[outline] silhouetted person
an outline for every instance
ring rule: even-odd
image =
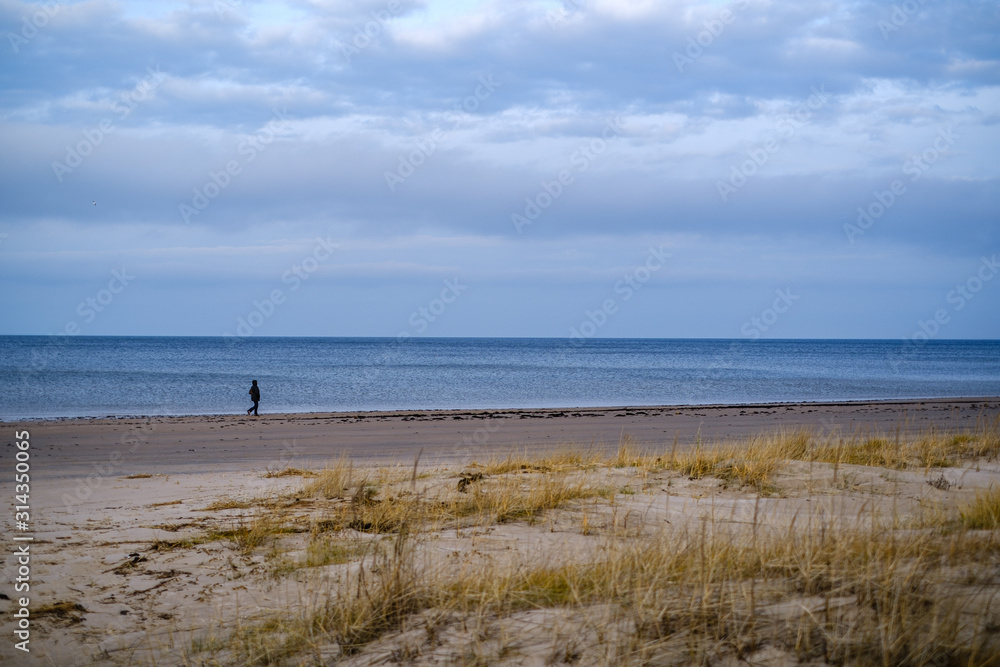
[[[260,399],[260,391],[256,380],[253,380],[249,393],[250,397],[253,402],[253,406],[246,411],[248,415],[252,412],[256,416],[258,416],[258,406]]]

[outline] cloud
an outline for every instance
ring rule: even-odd
[[[245,257],[276,271],[286,259],[284,241],[330,234],[359,245],[404,243],[407,247],[324,268],[323,280],[421,279],[450,267],[477,267],[490,285],[585,285],[621,265],[620,252],[656,238],[695,239],[700,262],[734,255],[733,272],[709,271],[690,264],[676,280],[711,291],[742,282],[744,273],[780,283],[767,264],[752,262],[740,250],[747,242],[807,256],[824,247],[823,260],[779,263],[792,279],[830,281],[838,272],[888,285],[902,279],[918,291],[929,288],[918,274],[886,268],[884,254],[943,270],[1000,247],[998,228],[998,31],[1000,20],[989,3],[704,2],[389,2],[257,2],[231,0],[173,3],[68,2],[32,24],[42,4],[0,1],[3,79],[0,85],[0,170],[2,274],[9,283],[68,275],[66,265],[98,273],[122,258],[144,263],[165,281],[193,275],[236,286],[245,276]],[[859,235],[846,229],[897,181],[906,188]],[[47,233],[75,239],[73,247],[43,251]],[[581,266],[546,263],[563,252],[588,259]],[[25,279],[10,267],[45,267]],[[227,243],[245,234],[259,244]],[[942,131],[956,138],[941,145]]]

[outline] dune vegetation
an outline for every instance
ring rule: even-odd
[[[741,441],[647,448],[625,437],[613,453],[569,446],[543,453],[516,452],[455,468],[403,465],[368,469],[339,458],[323,469],[275,475],[294,485],[267,497],[217,500],[218,525],[203,538],[230,552],[245,586],[295,591],[276,606],[226,619],[198,634],[183,648],[183,661],[192,664],[737,664],[781,664],[1000,665],[1000,424],[983,422],[964,433],[819,433],[803,430],[763,434]]]

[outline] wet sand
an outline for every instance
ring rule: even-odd
[[[828,403],[533,409],[413,411],[285,414],[145,417],[8,422],[3,425],[3,448],[12,448],[15,429],[30,431],[35,478],[61,478],[92,474],[98,465],[116,475],[226,471],[269,470],[320,465],[343,454],[364,463],[411,462],[419,452],[424,462],[463,463],[515,450],[539,452],[570,445],[614,449],[624,435],[646,447],[691,446],[698,441],[725,441],[779,429],[807,428],[821,434],[836,430],[847,433],[865,429],[918,431],[931,428],[952,431],[974,427],[978,419],[1000,416],[1000,397]]]

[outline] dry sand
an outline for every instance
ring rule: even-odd
[[[242,659],[212,645],[241,623],[251,623],[283,608],[293,615],[319,590],[315,572],[276,573],[279,563],[302,558],[308,535],[290,535],[276,547],[243,554],[230,540],[202,540],[209,532],[237,528],[248,515],[246,505],[205,512],[215,501],[295,495],[307,479],[265,475],[293,468],[317,468],[344,454],[359,471],[398,463],[404,479],[419,453],[422,488],[452,487],[466,465],[515,451],[537,454],[573,447],[612,454],[624,435],[644,447],[663,450],[738,439],[755,434],[804,427],[818,436],[862,431],[957,432],[1000,415],[999,398],[759,405],[464,411],[414,411],[244,416],[206,416],[34,421],[2,424],[4,459],[12,469],[15,431],[31,432],[31,654],[13,650],[15,593],[10,583],[3,585],[1,659],[6,664],[240,664]],[[956,502],[1000,480],[996,464],[892,473],[843,470],[835,483],[826,468],[796,463],[781,472],[779,495],[761,501],[750,491],[725,488],[713,479],[689,480],[676,474],[607,469],[605,482],[618,491],[612,509],[592,507],[591,523],[610,526],[620,515],[641,517],[640,526],[682,525],[711,513],[739,522],[758,510],[778,527],[800,512],[826,503],[830,516],[854,516],[876,495],[893,499],[893,510],[922,507],[929,496]],[[585,608],[540,620],[527,611],[496,622],[490,639],[471,639],[464,622],[443,626],[443,637],[422,648],[410,629],[391,634],[348,660],[333,646],[320,647],[290,663],[344,660],[352,664],[411,661],[420,664],[468,663],[470,642],[488,653],[505,640],[509,646],[479,664],[552,664],[554,651],[603,617],[599,608]],[[474,567],[493,567],[518,560],[592,554],[594,543],[580,527],[580,506],[549,512],[543,526],[520,522],[439,533],[424,551]],[[283,515],[289,522],[316,527],[315,509],[303,500]],[[757,655],[758,664],[794,664],[790,653],[770,647]],[[9,537],[4,580],[11,583],[17,572]],[[155,542],[194,541],[189,548],[157,549]],[[5,472],[5,497],[14,495]],[[930,485],[939,474],[948,484]]]

